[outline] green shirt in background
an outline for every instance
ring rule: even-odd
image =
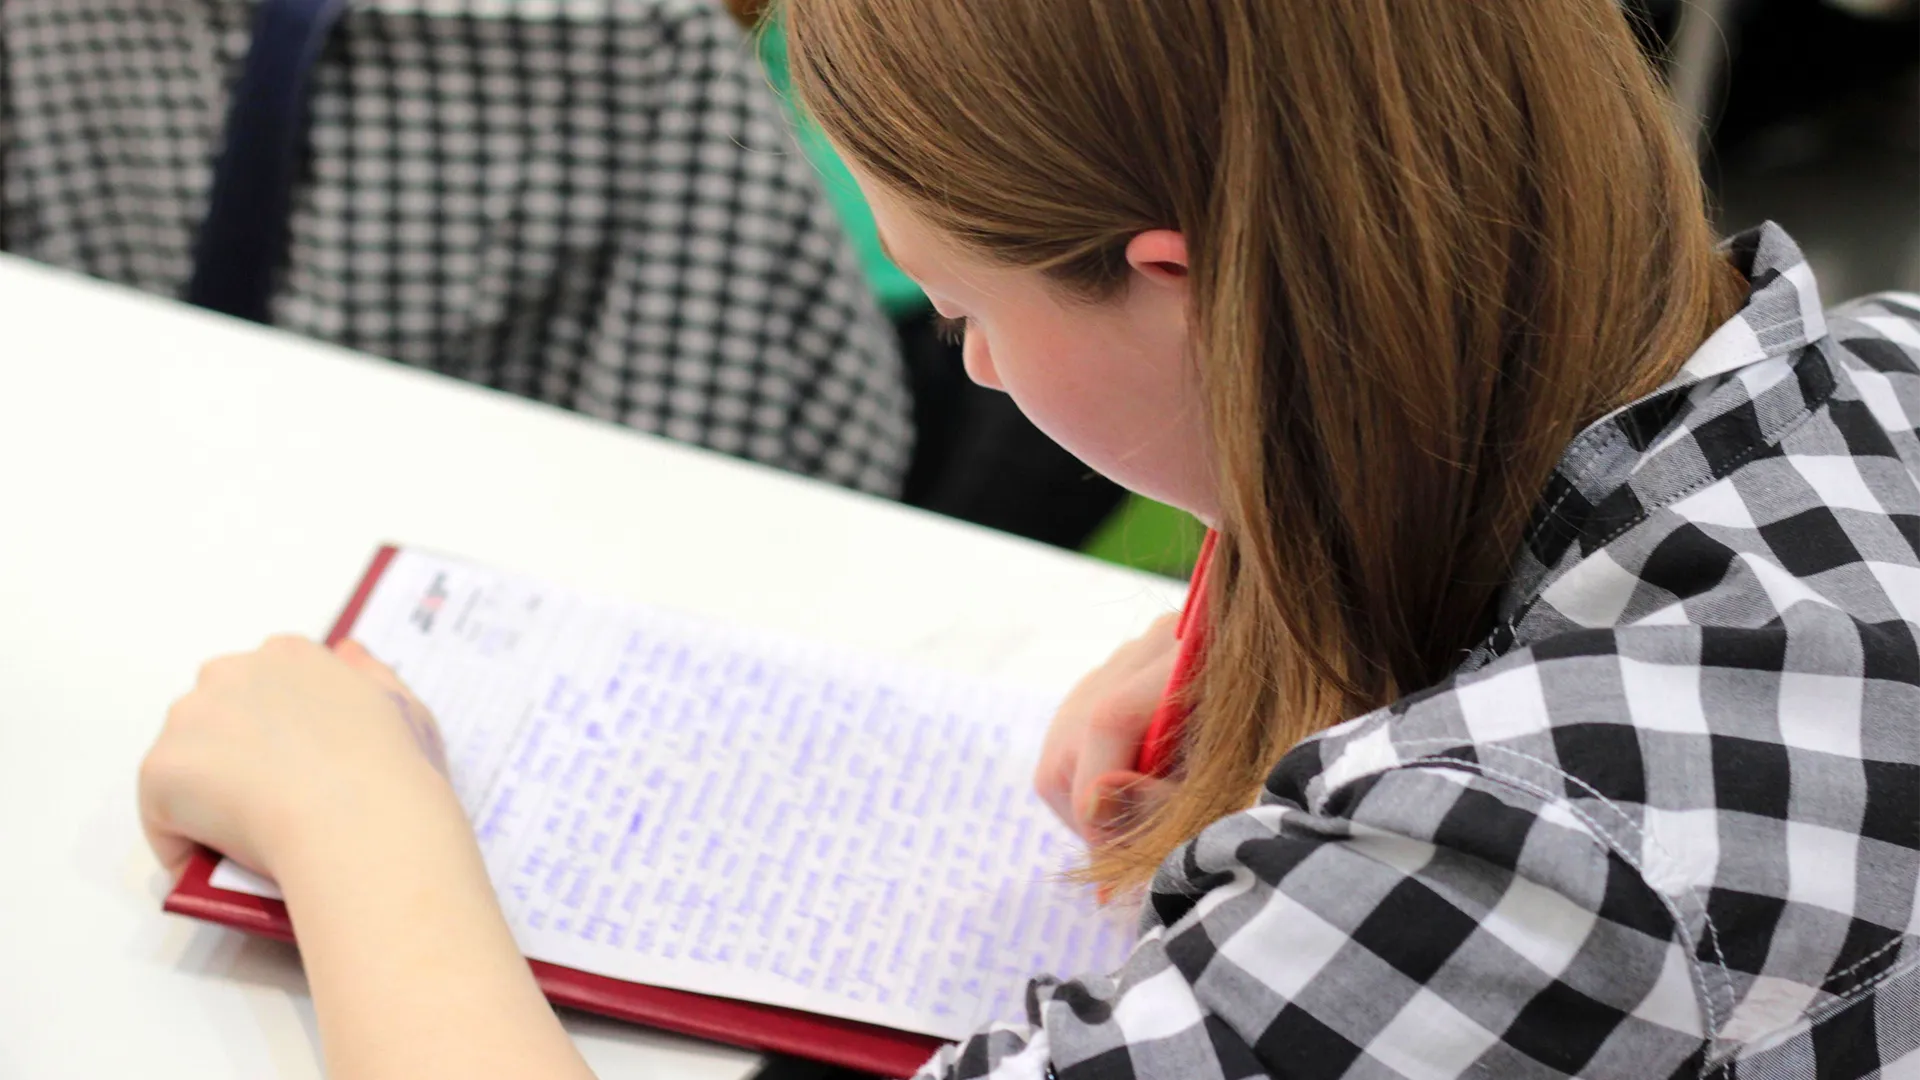
[[[773,88],[786,107],[800,145],[822,178],[823,185],[861,262],[868,281],[885,313],[895,320],[918,312],[929,306],[925,295],[882,251],[873,217],[863,196],[846,167],[817,126],[797,111],[791,94],[786,41],[783,24],[771,21],[758,36],[760,57]]]

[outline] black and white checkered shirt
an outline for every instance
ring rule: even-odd
[[[893,341],[804,157],[795,150],[752,49],[714,0],[353,0],[315,71],[310,154],[292,212],[289,262],[272,305],[277,325],[683,440],[873,492],[897,494],[912,441],[905,377]],[[248,45],[252,0],[7,0],[0,4],[0,248],[163,294],[180,295],[190,275],[193,240],[206,206],[231,85]]]
[[[1564,454],[1491,641],[1447,683],[1303,742],[1272,774],[1257,808],[1221,820],[1168,860],[1152,887],[1141,944],[1117,975],[1033,984],[1029,1025],[994,1028],[936,1056],[927,1073],[955,1077],[1164,1078],[1832,1078],[1920,1075],[1920,437],[1920,297],[1886,295],[1824,313],[1805,262],[1783,231],[1769,225],[1735,239],[1731,251],[1754,285],[1746,307],[1707,341],[1667,388],[1585,430]]]

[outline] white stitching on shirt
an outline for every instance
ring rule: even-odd
[[[1468,769],[1516,787],[1564,809],[1587,826],[1646,881],[1646,871],[1637,856],[1586,811],[1561,796],[1551,794],[1530,781],[1481,763],[1430,755],[1402,765],[1431,765]],[[1675,932],[1687,949],[1688,957],[1708,1020],[1708,1036],[1717,1044],[1723,1024],[1696,954],[1697,948],[1679,906],[1680,899],[1648,885],[1674,918]],[[1548,762],[1528,754],[1496,745],[1473,745],[1474,751],[1495,751],[1533,763],[1591,793],[1593,797],[1619,816],[1623,829],[1668,855],[1657,839],[1646,836],[1619,807],[1585,781]],[[1697,907],[1720,968],[1720,980],[1731,1008],[1735,992],[1718,943],[1718,933],[1704,905],[1689,893],[1685,898]],[[1461,745],[1459,739],[1433,738],[1407,741],[1401,745]]]

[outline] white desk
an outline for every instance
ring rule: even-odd
[[[1118,642],[1179,602],[1177,585],[672,445],[532,404],[0,257],[0,837],[0,1078],[318,1078],[318,1045],[310,1002],[291,950],[159,913],[166,883],[142,845],[133,806],[136,766],[171,700],[188,687],[200,661],[286,629],[321,632],[379,541],[424,545],[569,583],[1063,687]],[[757,1065],[748,1053],[576,1017],[568,1021],[601,1076],[733,1080]]]

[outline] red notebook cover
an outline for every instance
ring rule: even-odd
[[[627,982],[538,961],[528,961],[542,990],[554,1004],[760,1051],[790,1054],[886,1076],[908,1077],[945,1041],[936,1037],[790,1009]],[[282,941],[296,940],[283,902],[217,888],[209,882],[219,856],[204,850],[196,854],[165,902],[165,910]],[[330,646],[347,637],[371,592],[399,549],[389,545],[380,549],[326,639]]]

